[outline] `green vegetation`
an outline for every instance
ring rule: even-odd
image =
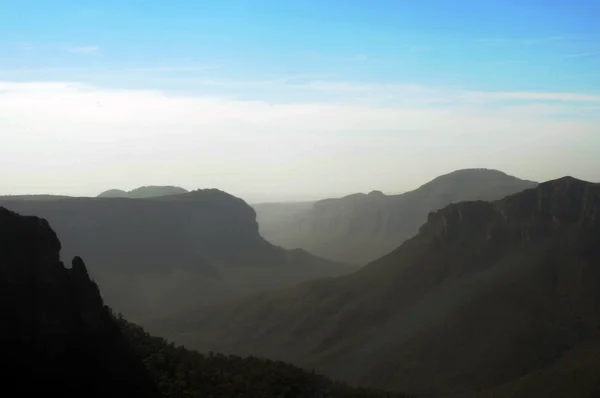
[[[266,398],[310,398],[314,397],[329,398],[382,398],[401,397],[401,395],[359,388],[353,388],[283,362],[252,357],[244,358],[237,356],[210,353],[206,355],[172,344],[161,338],[151,336],[138,326],[118,317],[116,319],[128,343],[133,349],[135,354],[141,359],[151,378],[155,381],[162,398],[218,398],[225,397]]]

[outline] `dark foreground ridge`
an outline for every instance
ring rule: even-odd
[[[2,322],[0,328],[0,359],[3,363],[3,389],[27,396],[42,393],[46,396],[58,394],[63,397],[152,397],[157,396],[143,366],[126,344],[118,325],[112,319],[109,308],[104,305],[97,286],[89,277],[83,261],[78,257],[74,258],[70,270],[59,259],[60,243],[56,235],[45,220],[35,217],[24,217],[0,207],[0,311]]]
[[[149,398],[237,397],[258,398],[280,397],[293,398],[349,398],[401,397],[397,394],[349,387],[314,373],[285,363],[252,357],[246,358],[211,353],[205,355],[176,346],[160,338],[151,336],[141,328],[112,313],[103,303],[98,287],[90,278],[81,257],[74,257],[71,269],[65,267],[58,256],[62,245],[46,220],[31,216],[25,217],[0,207],[0,309],[3,317],[0,329],[0,360],[3,364],[3,390],[17,392],[23,396],[60,396],[64,398],[98,397]]]

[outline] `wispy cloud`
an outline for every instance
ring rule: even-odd
[[[484,45],[491,45],[496,46],[505,45],[510,43],[510,39],[500,38],[478,38],[474,40],[475,42],[476,43]]]
[[[100,47],[96,45],[76,45],[61,43],[51,43],[43,42],[45,43],[23,42],[22,41],[14,43],[21,49],[27,51],[33,51],[33,50],[45,52],[46,51],[53,51],[68,52],[80,54],[96,54],[100,53]]]
[[[35,49],[36,47],[35,43],[29,42],[18,42],[14,44],[16,45],[16,46],[24,50],[29,51]]]
[[[66,48],[66,50],[73,53],[82,54],[98,54],[100,51],[100,47],[95,45],[90,45],[86,46],[77,46]]]
[[[426,45],[418,45],[414,44],[416,45],[409,45],[405,46],[406,50],[413,53],[421,53],[430,51],[434,48],[433,47]]]
[[[360,61],[367,60],[369,57],[365,54],[356,54],[343,58],[341,58],[345,61]]]
[[[600,95],[595,95],[576,93],[563,93],[541,92],[497,92],[479,93],[475,92],[471,95],[479,96],[484,99],[496,100],[515,100],[538,101],[552,101],[575,102],[600,102]]]
[[[594,52],[584,52],[582,53],[577,53],[566,55],[565,58],[576,58],[587,57],[592,56],[598,54]]]
[[[212,70],[216,70],[221,68],[221,66],[215,65],[197,65],[195,66],[161,66],[147,67],[131,68],[127,70],[130,72],[155,72],[159,73],[164,72],[192,72]]]
[[[527,44],[531,45],[556,42],[563,42],[572,40],[572,38],[567,36],[562,36],[558,35],[556,36],[552,36],[532,38],[525,38],[519,39],[519,42],[523,44]]]
[[[572,40],[572,38],[565,36],[560,36],[556,36],[538,37],[522,38],[508,38],[498,37],[478,38],[474,39],[474,42],[479,44],[493,46],[516,45],[534,45],[548,43],[559,42],[563,42]]]

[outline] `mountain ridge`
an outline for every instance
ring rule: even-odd
[[[244,358],[211,353],[206,355],[191,351],[148,334],[140,327],[127,321],[104,304],[98,285],[89,278],[85,264],[80,257],[74,257],[69,269],[60,260],[61,243],[47,220],[33,216],[23,216],[0,207],[0,307],[3,317],[0,329],[0,356],[4,364],[3,388],[29,396],[58,395],[65,397],[191,398],[200,396],[219,397],[278,398],[284,396],[303,398],[321,397],[390,398],[404,396],[383,391],[353,388],[320,375],[285,363],[258,358]]]
[[[353,194],[340,198],[330,198],[315,202],[310,206],[289,205],[291,216],[283,216],[275,214],[276,206],[257,205],[261,232],[267,240],[286,248],[301,247],[310,252],[330,259],[362,265],[385,255],[414,234],[426,219],[428,212],[441,208],[448,204],[468,200],[494,200],[536,186],[535,182],[520,179],[497,170],[483,169],[461,169],[435,178],[412,191],[394,195],[387,195],[377,191]]]
[[[456,394],[483,391],[511,382],[552,364],[580,345],[597,338],[600,325],[600,247],[600,185],[566,177],[545,183],[493,202],[474,201],[452,204],[430,214],[418,233],[395,250],[352,274],[331,279],[310,282],[280,291],[260,294],[212,309],[208,308],[189,315],[183,324],[171,319],[171,336],[197,348],[267,356],[315,368],[334,378],[366,385],[403,391],[414,394]]]
[[[186,189],[175,186],[159,186],[151,185],[149,186],[142,186],[128,191],[117,189],[109,189],[97,195],[97,197],[114,198],[144,198],[165,196],[183,194],[189,192]]]
[[[63,241],[65,255],[70,257],[81,254],[85,258],[91,274],[103,287],[106,300],[110,305],[120,309],[131,320],[140,322],[148,317],[181,311],[195,306],[215,303],[243,293],[282,287],[313,278],[339,275],[352,271],[351,267],[302,252],[285,250],[269,243],[260,236],[255,211],[241,199],[217,189],[195,190],[186,194],[134,199],[124,198],[70,198],[48,201],[0,201],[0,204],[22,214],[37,215],[48,219]],[[154,308],[150,314],[148,307]]]

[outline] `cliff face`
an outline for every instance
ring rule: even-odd
[[[59,253],[62,245],[46,220],[35,217],[24,217],[0,207],[0,312],[2,319],[0,326],[0,357],[4,364],[3,379],[22,393],[60,393],[62,397],[79,396],[95,397],[116,396],[149,397],[154,396],[152,385],[145,375],[140,363],[136,361],[127,348],[117,326],[104,305],[97,286],[89,277],[84,262],[78,256],[73,259],[71,268],[66,268],[60,260]]]
[[[419,233],[423,235],[431,234],[439,244],[451,243],[461,237],[471,239],[477,236],[484,237],[490,243],[508,243],[523,245],[532,242],[540,242],[551,239],[568,228],[574,229],[571,234],[586,235],[596,232],[599,225],[600,213],[598,202],[598,186],[570,177],[565,177],[557,180],[542,184],[536,189],[530,189],[496,202],[465,202],[451,205],[438,211],[429,214],[427,223],[422,226]]]

